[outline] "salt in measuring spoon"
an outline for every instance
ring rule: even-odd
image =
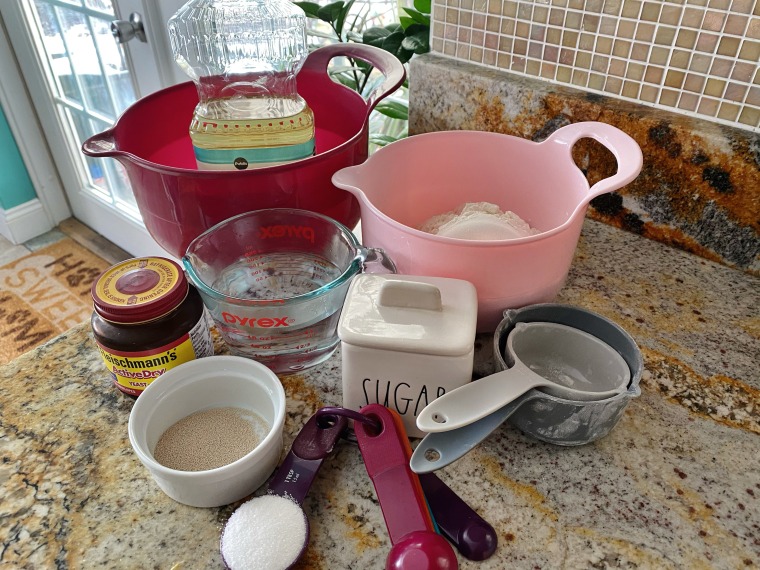
[[[386,570],[449,570],[458,568],[456,555],[447,540],[436,533],[419,479],[410,469],[411,448],[400,416],[382,405],[370,404],[359,411],[380,424],[379,430],[365,423],[356,423],[354,427],[357,440],[367,472],[373,482],[393,547],[386,560]]]
[[[253,498],[237,508],[225,525],[220,542],[220,550],[224,564],[230,570],[241,568],[266,568],[270,570],[284,570],[293,566],[305,551],[309,540],[309,528],[308,519],[301,507],[323,461],[331,452],[349,423],[345,417],[314,414],[307,422],[296,437],[287,456],[271,480],[266,495]]]
[[[505,406],[532,388],[541,388],[554,396],[576,401],[603,400],[625,391],[630,380],[630,370],[625,360],[616,350],[598,338],[584,331],[562,324],[546,322],[520,322],[508,335],[505,357],[515,363],[510,368],[483,378],[446,393],[431,402],[417,416],[417,428],[429,433],[444,432],[461,428],[483,418]]]

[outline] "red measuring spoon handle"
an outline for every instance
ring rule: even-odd
[[[308,420],[294,440],[290,450],[283,462],[276,472],[268,487],[268,493],[290,498],[302,504],[325,457],[329,455],[345,430],[348,422],[346,418],[341,416],[319,416],[315,414]]]
[[[424,494],[417,475],[410,470],[409,463],[412,451],[400,416],[391,410],[378,404],[371,404],[360,409],[361,413],[377,420],[381,426],[379,432],[372,427],[363,423],[355,423],[354,428],[359,447],[369,476],[373,482],[391,540],[393,545],[414,531],[426,530],[434,532],[434,526],[427,507]]]

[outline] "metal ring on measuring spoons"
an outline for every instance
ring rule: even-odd
[[[368,425],[378,430],[381,428],[381,423],[355,410],[342,407],[332,406],[327,406],[319,409],[316,413],[318,419],[328,416],[342,416]],[[353,430],[349,427],[343,435],[344,439],[352,443],[358,443]]]

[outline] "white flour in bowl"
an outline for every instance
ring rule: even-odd
[[[420,230],[432,234],[454,238],[474,240],[496,240],[520,238],[540,233],[517,215],[510,211],[503,212],[497,205],[486,202],[466,203],[455,210],[434,216],[429,219],[420,226]]]

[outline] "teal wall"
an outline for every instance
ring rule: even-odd
[[[0,208],[7,210],[37,198],[36,193],[33,185],[19,151],[14,137],[11,131],[1,105],[0,107]]]

